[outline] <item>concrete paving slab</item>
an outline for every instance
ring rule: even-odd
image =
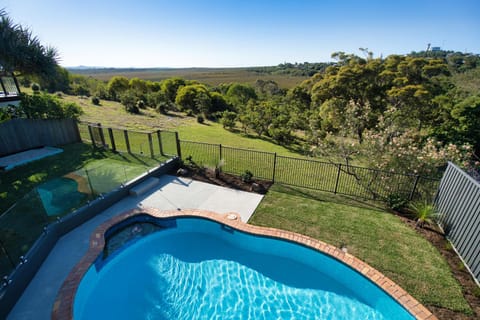
[[[257,194],[234,190],[188,179],[165,175],[161,177],[158,185],[142,195],[127,197],[64,236],[59,240],[7,318],[9,320],[37,320],[50,319],[52,307],[58,291],[71,270],[83,256],[87,250],[89,237],[96,227],[111,218],[133,208],[139,208],[148,206],[164,210],[181,209],[202,209],[220,213],[235,212],[239,213],[243,221],[247,222],[264,196]]]
[[[0,168],[6,171],[10,170],[18,166],[37,160],[57,154],[63,152],[63,149],[52,147],[44,147],[40,148],[37,148],[21,152],[8,156],[0,157]]]

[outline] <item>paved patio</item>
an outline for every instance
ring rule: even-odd
[[[132,196],[125,198],[111,207],[64,236],[59,240],[9,315],[7,320],[22,319],[50,319],[53,304],[59,289],[70,271],[84,255],[88,248],[90,235],[98,225],[123,212],[135,208],[152,207],[164,210],[202,209],[222,214],[232,212],[240,214],[242,221],[247,222],[262,199],[262,195],[230,189],[187,179],[166,175],[161,177],[159,185],[153,188],[147,193],[136,197]]]

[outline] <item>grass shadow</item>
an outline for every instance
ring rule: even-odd
[[[387,210],[382,204],[371,201],[361,199],[333,193],[311,189],[302,188],[298,187],[294,187],[285,185],[275,184],[273,190],[277,192],[304,198],[321,202],[328,202],[346,205],[359,208],[363,208],[377,211],[382,212],[386,212]]]

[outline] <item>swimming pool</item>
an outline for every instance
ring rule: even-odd
[[[167,218],[155,219],[138,212],[134,218],[144,224],[146,219],[158,227],[147,235],[135,236],[143,231],[124,222],[119,226],[130,225],[131,234],[120,247],[107,255],[96,252],[95,262],[89,266],[85,264],[89,259],[83,261],[84,273],[76,291],[72,313],[75,319],[109,318],[122,319],[352,319],[415,319],[403,306],[361,273],[341,262],[336,258],[312,248],[317,245],[313,240],[308,246],[297,242],[308,242],[306,237],[286,232],[276,233],[284,239],[268,235],[274,229],[254,228],[267,230],[266,235],[258,235],[240,230],[237,226],[248,226],[240,222],[216,221],[204,216],[183,215]],[[117,233],[115,227],[101,232],[107,235]],[[74,278],[78,278],[81,267],[76,269]],[[100,239],[98,231],[91,239]],[[325,244],[327,252],[334,248]],[[337,255],[342,251],[338,250],[332,253]],[[59,304],[66,302],[60,298]],[[348,259],[352,256],[344,254]],[[72,283],[63,285],[69,287]]]
[[[87,195],[78,191],[78,184],[75,180],[64,177],[52,179],[42,184],[36,188],[46,213],[49,216],[61,215],[69,212],[83,203],[87,197]]]

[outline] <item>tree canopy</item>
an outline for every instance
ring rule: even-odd
[[[8,16],[3,8],[0,12],[0,66],[7,72],[16,72],[24,74],[34,74],[42,77],[46,77],[56,73],[58,55],[57,51],[54,47],[42,45],[39,39],[28,29],[16,23]]]

